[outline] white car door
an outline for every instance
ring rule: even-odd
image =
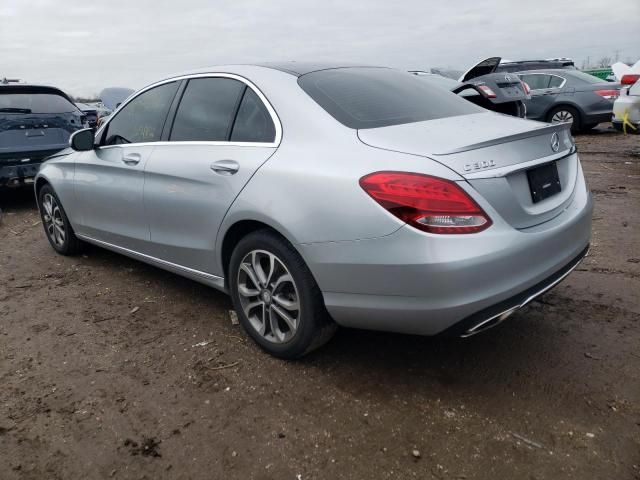
[[[217,232],[229,207],[256,170],[275,152],[281,136],[280,124],[272,108],[258,90],[242,78],[228,74],[195,76],[188,80],[173,119],[167,140],[157,145],[145,167],[144,201],[150,229],[152,256],[177,265],[210,274],[215,274],[215,245]]]
[[[179,83],[174,81],[144,91],[130,101],[110,119],[97,135],[98,147],[80,156],[76,163],[74,177],[74,186],[79,221],[76,229],[79,235],[143,253],[147,250],[150,237],[149,228],[143,201],[144,173],[145,167],[155,147],[155,143],[161,139],[162,130]]]

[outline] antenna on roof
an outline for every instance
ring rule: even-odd
[[[11,83],[24,83],[19,79],[9,79],[5,77],[4,76],[1,80],[0,78],[0,84],[4,84],[5,85]]]

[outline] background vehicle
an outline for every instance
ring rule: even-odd
[[[100,93],[100,99],[102,103],[108,110],[113,111],[128,97],[135,92],[133,89],[121,87],[109,87],[104,89]]]
[[[527,118],[542,121],[554,123],[567,122],[571,123],[571,130],[575,133],[593,128],[600,123],[611,121],[614,100],[619,96],[620,84],[607,82],[577,70],[567,70],[553,69],[519,72],[515,73],[531,87],[531,99],[525,101],[527,112]]]
[[[496,68],[495,72],[516,72],[528,70],[549,69],[564,69],[575,70],[576,68],[572,59],[568,58],[551,58],[553,59],[533,60],[524,60],[518,61],[502,60]]]
[[[620,92],[620,96],[614,102],[612,123],[615,129],[627,133],[640,133],[640,73],[624,74],[621,79],[621,83],[623,87]]]
[[[468,336],[489,328],[562,280],[584,258],[590,239],[592,205],[568,125],[545,125],[488,111],[404,72],[386,68],[289,63],[282,64],[227,66],[197,71],[160,81],[132,95],[95,134],[89,129],[75,133],[71,140],[74,150],[47,161],[36,178],[36,194],[47,238],[57,253],[72,254],[86,241],[164,268],[230,293],[241,324],[258,345],[278,357],[298,357],[325,343],[338,325],[425,335],[444,333]]]
[[[93,106],[88,104],[82,103],[75,103],[76,106],[82,111],[85,116],[86,122],[88,123],[89,127],[93,128],[97,125],[98,117],[98,110]]]
[[[523,101],[529,97],[527,88],[517,76],[501,74],[486,74],[476,78],[472,76],[462,83],[458,81],[436,74],[419,71],[409,71],[421,79],[434,85],[448,90],[483,108],[497,112],[524,118],[526,111]]]
[[[32,180],[44,158],[67,147],[71,133],[86,126],[84,115],[64,92],[54,87],[7,83],[9,84],[0,84],[0,186],[9,185],[18,185]]]

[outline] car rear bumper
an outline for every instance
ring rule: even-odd
[[[32,162],[23,164],[11,165],[4,165],[0,164],[0,187],[9,186],[16,186],[31,183],[38,172],[42,161]]]
[[[389,236],[368,240],[300,245],[300,250],[322,290],[327,309],[338,324],[349,327],[427,335],[433,335],[447,331],[464,335],[480,323],[515,307],[522,306],[528,298],[550,286],[583,257],[590,242],[593,201],[582,180],[573,201],[560,215],[538,226],[517,230],[504,223],[495,212],[487,212],[496,220],[491,228],[476,235],[428,235],[405,226]]]
[[[618,131],[622,132],[640,134],[640,122],[628,122],[625,129],[622,121],[612,121],[613,128]],[[636,127],[634,128],[631,127]]]
[[[553,288],[568,276],[580,263],[588,255],[589,245],[582,252],[562,268],[534,286],[504,301],[485,309],[470,316],[450,327],[442,333],[442,335],[468,337],[477,334],[501,323],[518,310]]]
[[[583,118],[583,124],[589,125],[610,122],[612,118],[612,111],[610,110],[605,112],[599,113],[586,114]]]

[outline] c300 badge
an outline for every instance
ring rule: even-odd
[[[481,161],[468,164],[465,164],[463,168],[465,172],[468,172],[478,170],[486,169],[491,167],[495,167],[496,165],[494,160],[490,160],[488,161]]]

